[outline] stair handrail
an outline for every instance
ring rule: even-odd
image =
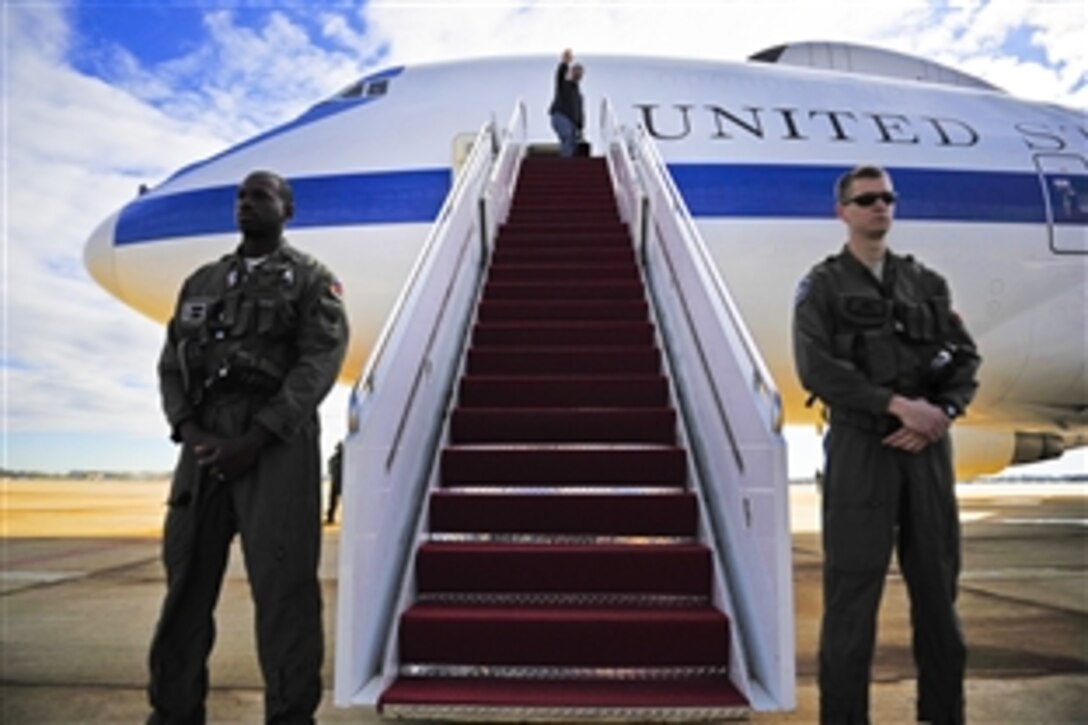
[[[665,192],[674,212],[677,223],[681,225],[690,250],[699,257],[699,264],[707,276],[710,287],[728,318],[732,331],[738,338],[747,359],[752,367],[751,380],[752,389],[767,402],[766,419],[775,432],[780,432],[784,421],[784,410],[781,396],[765,362],[727,286],[722,279],[696,226],[686,204],[664,162],[657,147],[641,124],[633,133],[633,142],[637,144],[647,162],[645,167]]]
[[[528,121],[526,105],[522,99],[518,99],[507,125],[495,139],[499,145],[491,171],[480,202],[481,213],[483,216],[484,242],[489,249],[493,249],[494,241],[500,224],[504,222],[509,211],[522,161],[527,151],[528,143]]]
[[[756,709],[792,709],[795,702],[795,676],[792,577],[786,465],[780,395],[653,140],[642,126],[629,130],[618,126],[610,134],[609,163],[621,169],[629,158],[638,178],[639,203],[627,211],[638,219],[636,241],[677,392],[684,431],[694,464],[692,474],[705,504],[715,553],[728,581],[729,605],[738,621],[750,691],[746,693]],[[731,455],[721,455],[724,442]]]
[[[493,168],[498,141],[493,121],[482,126],[430,231],[366,367],[352,391],[349,407],[349,435],[345,438],[338,602],[338,624],[334,699],[338,705],[373,704],[377,696],[383,655],[396,613],[402,575],[411,550],[460,355],[482,279],[486,247],[478,242],[484,232],[478,206]],[[413,455],[397,455],[409,447]]]
[[[356,399],[360,391],[370,392],[374,389],[377,372],[381,367],[392,337],[403,314],[420,287],[419,282],[420,277],[433,255],[437,240],[442,231],[442,225],[447,219],[456,203],[464,197],[464,188],[473,172],[474,160],[485,152],[486,147],[494,147],[494,123],[486,123],[479,131],[473,143],[468,157],[455,178],[454,183],[437,215],[406,282],[400,292],[369,355],[365,365],[353,388],[351,409],[355,408]],[[358,421],[349,415],[349,431],[358,428]]]
[[[618,211],[622,220],[626,224],[633,240],[641,240],[644,236],[641,228],[642,218],[642,195],[633,162],[627,150],[626,128],[620,123],[610,98],[606,97],[601,102],[600,123],[600,135],[608,162],[607,166],[612,180],[613,188],[616,194]]]

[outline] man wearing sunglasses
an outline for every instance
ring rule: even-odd
[[[877,166],[860,166],[841,176],[836,187],[836,214],[846,227],[847,241],[842,251],[814,267],[797,288],[793,326],[795,361],[801,384],[826,406],[830,427],[824,442],[826,457],[823,485],[824,606],[819,655],[821,723],[868,723],[869,680],[876,633],[876,617],[893,545],[911,600],[914,657],[918,673],[917,719],[936,724],[964,723],[963,685],[966,649],[954,606],[960,562],[960,538],[949,430],[974,396],[980,358],[959,317],[952,311],[948,286],[943,277],[911,258],[893,253],[886,244],[897,199],[890,176]]]

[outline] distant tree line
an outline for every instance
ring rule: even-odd
[[[10,479],[33,480],[57,479],[64,480],[89,481],[105,480],[112,481],[127,481],[170,478],[170,473],[163,471],[108,471],[86,470],[72,470],[63,473],[53,472],[14,470],[0,468],[0,478]]]
[[[993,476],[989,476],[979,480],[989,482],[1054,482],[1056,481],[1074,483],[1088,483],[1088,473],[1079,473],[1075,474],[1057,474],[1045,476],[1037,475],[1000,474]]]

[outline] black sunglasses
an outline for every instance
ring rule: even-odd
[[[885,205],[893,205],[897,199],[896,193],[889,191],[884,192],[872,192],[860,194],[846,200],[843,204],[856,204],[862,207],[868,207],[873,205],[878,200],[883,201]]]

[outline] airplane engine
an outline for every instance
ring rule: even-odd
[[[964,425],[952,428],[953,446],[957,476],[960,480],[968,480],[983,475],[997,473],[1011,465],[1037,462],[1061,457],[1066,448],[1065,442],[1059,434],[1041,432],[1000,430]]]

